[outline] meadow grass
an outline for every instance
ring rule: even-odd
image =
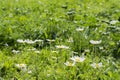
[[[120,0],[0,0],[0,80],[120,80],[120,51],[120,4],[119,6]]]

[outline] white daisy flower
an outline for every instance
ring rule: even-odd
[[[28,39],[24,41],[28,44],[34,44],[36,42]]]
[[[93,44],[99,44],[103,41],[101,40],[97,41],[93,40],[90,40],[90,43]]]
[[[68,62],[68,61],[64,63],[66,66],[74,66],[75,64],[75,62],[71,63],[73,62]]]
[[[55,42],[55,40],[45,39],[49,42]]]
[[[29,69],[28,74],[32,73],[31,69],[30,71]]]
[[[39,39],[40,40],[36,40],[33,42],[43,42],[43,40]]]
[[[101,50],[105,49],[101,46],[101,47],[98,48]]]
[[[12,53],[16,53],[16,54],[20,52],[21,51],[16,50],[12,50]]]
[[[24,71],[28,70],[27,69],[27,68],[26,64],[16,64],[15,66],[20,69]]]
[[[76,31],[83,31],[85,29],[83,28],[76,28]]]
[[[3,45],[7,47],[9,46],[6,42],[6,44]]]
[[[84,51],[89,53],[90,51],[91,50],[87,49]]]
[[[25,43],[25,41],[21,39],[18,39],[17,42],[20,43]]]
[[[73,60],[75,62],[83,62],[85,59],[84,55],[83,57],[75,56],[69,59]]]
[[[63,49],[69,49],[69,47],[64,45],[57,45],[56,48]]]
[[[110,21],[110,24],[115,24],[119,22],[118,20],[114,20]]]
[[[101,62],[99,63],[93,63],[90,65],[94,68],[98,68],[103,66]]]

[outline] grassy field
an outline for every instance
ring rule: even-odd
[[[0,0],[0,80],[120,80],[120,0]]]

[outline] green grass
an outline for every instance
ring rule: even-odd
[[[120,80],[120,62],[119,64],[120,58],[120,4],[119,6],[120,0],[0,0],[0,80]],[[79,56],[80,61],[76,58],[75,64],[71,58],[75,56]],[[91,40],[98,41],[98,43],[98,44],[91,43]],[[25,43],[19,43],[18,41],[20,38]],[[77,32],[77,29],[82,30]],[[102,43],[99,43],[100,39]],[[57,47],[63,47],[63,49]],[[84,56],[85,60],[82,60]],[[66,64],[68,61],[70,64]],[[35,41],[40,40],[42,41]],[[30,44],[28,43],[33,42]]]

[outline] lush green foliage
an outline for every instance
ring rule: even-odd
[[[0,80],[120,80],[120,62],[119,64],[120,58],[120,4],[119,6],[120,0],[0,0]]]

